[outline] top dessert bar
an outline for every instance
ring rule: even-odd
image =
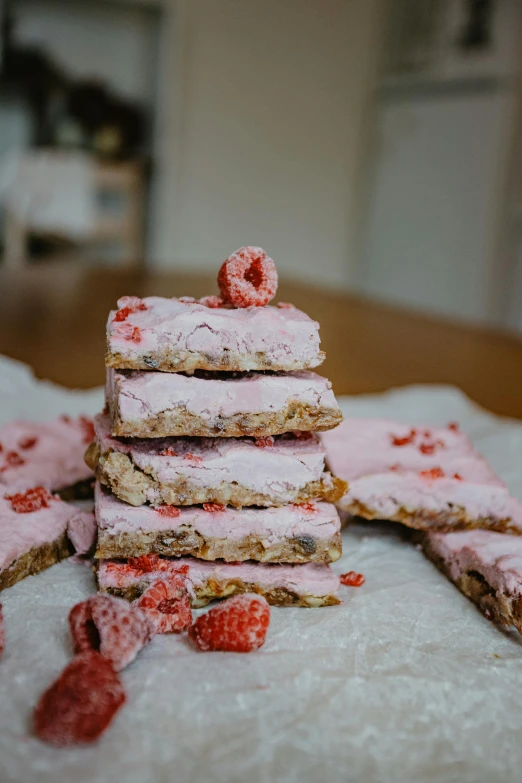
[[[392,421],[364,419],[348,419],[333,432],[321,436],[327,451],[327,463],[339,478],[348,482],[348,491],[337,504],[343,511],[369,519],[384,519],[400,522],[413,528],[446,532],[463,529],[481,528],[520,535],[522,531],[522,503],[510,496],[507,489],[488,464],[474,449],[468,438],[453,425],[446,428],[414,428]]]
[[[182,299],[157,297],[123,297],[118,300],[119,310],[110,312],[107,328],[107,366],[119,369],[157,370],[167,372],[190,372],[196,369],[217,371],[278,370],[286,371],[313,368],[323,363],[324,355],[319,348],[319,324],[291,305],[235,308],[229,307],[209,307],[187,297]]]
[[[63,416],[56,420],[48,422],[37,422],[20,420],[9,422],[0,428],[0,489],[7,486],[11,490],[21,490],[39,485],[53,492],[62,490],[92,478],[92,472],[86,465],[83,458],[86,446],[91,442],[94,436],[94,428],[91,420],[84,417],[76,418]]]

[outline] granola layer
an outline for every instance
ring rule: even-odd
[[[208,562],[190,558],[167,559],[162,557],[154,567],[143,569],[137,564],[119,560],[103,560],[98,562],[97,575],[99,590],[134,601],[154,580],[165,578],[182,568],[185,573],[186,584],[194,607],[200,607],[214,599],[247,592],[253,592],[263,595],[271,605],[314,607],[338,604],[339,579],[328,565],[312,563],[297,565],[269,565],[257,563],[236,563]]]
[[[342,549],[339,518],[334,505],[321,502],[300,506],[234,509],[230,507],[206,510],[197,506],[179,508],[166,506],[156,508],[149,506],[135,507],[121,502],[98,484],[96,488],[95,507],[98,529],[96,557],[105,559],[124,558],[151,553],[169,556],[191,555],[206,560],[281,562],[297,563],[304,562],[333,562],[340,557]]]
[[[325,430],[337,426],[343,418],[328,380],[314,373],[302,372],[282,374],[267,374],[251,373],[235,376],[188,376],[177,373],[119,371],[108,369],[106,395],[112,425],[111,432],[113,436],[151,438],[174,436],[224,437],[263,436],[279,434],[294,430],[306,431]]]
[[[26,577],[37,574],[73,554],[74,549],[65,531],[53,541],[33,547],[16,559],[0,573],[0,591],[12,586]]]
[[[107,328],[106,366],[123,369],[159,370],[167,372],[190,372],[196,369],[229,371],[274,370],[290,371],[317,367],[324,359],[324,353],[319,350],[319,324],[294,307],[209,308],[188,297],[182,300],[174,298],[150,297],[139,300],[134,297],[122,297],[118,302],[119,311],[110,312]]]
[[[304,503],[317,499],[333,502],[341,498],[347,485],[324,470],[324,450],[317,436],[310,433],[298,438],[291,434],[258,440],[249,438],[177,438],[126,440],[110,437],[110,419],[103,414],[95,418],[96,440],[86,452],[86,460],[101,483],[109,487],[121,500],[136,506],[149,502],[153,505],[192,505],[206,503],[216,503],[237,506],[280,506],[291,503]]]

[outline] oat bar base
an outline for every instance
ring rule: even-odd
[[[18,582],[29,576],[37,574],[73,554],[73,548],[65,532],[61,536],[54,541],[47,543],[39,547],[33,547],[30,551],[25,553],[16,559],[11,565],[0,572],[0,591],[12,586]]]

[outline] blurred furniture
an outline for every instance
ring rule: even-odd
[[[329,377],[337,394],[379,392],[391,387],[414,383],[443,383],[458,386],[475,401],[497,413],[522,418],[522,340],[490,329],[469,327],[426,316],[417,315],[345,293],[326,291],[282,281],[276,299],[293,302],[320,322],[322,343],[327,359],[318,370]],[[70,387],[87,387],[104,383],[103,361],[106,320],[118,297],[125,294],[144,296],[156,294],[167,296],[188,294],[199,297],[216,291],[216,276],[99,268],[52,262],[19,270],[0,270],[0,352],[32,365],[37,375]]]
[[[7,202],[4,241],[4,264],[10,268],[17,268],[29,262],[28,241],[31,234],[50,235],[73,242],[81,250],[102,255],[101,248],[111,246],[112,255],[121,266],[137,266],[144,253],[144,216],[145,188],[143,167],[140,161],[113,162],[91,161],[92,173],[90,179],[83,167],[79,167],[75,178],[75,168],[69,169],[66,164],[82,163],[76,160],[77,153],[46,151],[31,151],[16,169],[12,187],[16,196]],[[69,206],[69,200],[76,203]]]

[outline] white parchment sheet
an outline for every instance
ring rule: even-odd
[[[522,780],[522,644],[516,635],[503,633],[490,623],[391,525],[361,525],[344,532],[344,558],[333,566],[337,572],[359,570],[367,577],[363,588],[343,588],[344,606],[321,609],[273,608],[267,642],[259,652],[248,655],[195,652],[181,636],[157,637],[122,675],[129,701],[98,745],[62,751],[45,746],[30,735],[32,705],[71,657],[66,615],[73,604],[95,591],[94,579],[88,566],[65,562],[2,593],[6,625],[6,649],[0,665],[0,783],[80,783],[89,782],[148,783],[221,782],[226,783],[356,781],[487,783]],[[479,410],[457,390],[446,387],[410,387],[379,395],[341,400],[345,415],[388,416],[415,424],[442,424],[456,419],[517,495],[522,498],[522,423],[503,420]],[[0,423],[15,417],[49,418],[61,413],[94,413],[102,406],[102,391],[71,392],[34,380],[25,366],[0,358]]]

